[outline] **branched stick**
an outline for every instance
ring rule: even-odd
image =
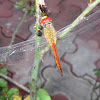
[[[14,80],[7,76],[0,73],[0,77],[1,77],[7,80],[20,88],[29,93],[30,93],[30,90],[24,86],[20,84]]]

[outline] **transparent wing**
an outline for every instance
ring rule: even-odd
[[[31,66],[34,60],[35,50],[35,39],[31,39],[20,43],[15,44],[11,46],[1,47],[0,50],[0,63],[4,63],[5,62],[7,66],[10,65],[14,65],[18,66],[18,64],[23,64],[21,65],[25,64],[25,66]],[[96,30],[96,26],[100,24],[100,10],[91,15],[87,17],[70,32],[61,40],[62,42],[66,41],[69,42],[73,40],[73,37],[74,39],[77,35],[78,34],[84,35],[82,36],[85,38],[89,38],[94,35],[95,35],[97,31],[100,31],[100,28],[97,28]],[[40,46],[41,49],[45,48],[47,44],[46,40],[43,35],[42,38]],[[57,32],[57,37],[59,37],[59,36],[67,27],[67,30],[70,26],[70,25],[63,28],[58,31]],[[93,32],[91,32],[87,37],[85,33],[89,30],[95,31]]]

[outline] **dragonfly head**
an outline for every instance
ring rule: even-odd
[[[43,27],[46,23],[51,23],[52,21],[53,20],[49,17],[45,16],[43,17],[42,18],[40,23]]]

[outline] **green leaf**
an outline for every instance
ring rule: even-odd
[[[37,91],[37,100],[51,100],[51,98],[46,90],[45,90],[41,88]]]
[[[0,93],[6,94],[5,93],[7,92],[8,88],[7,83],[4,79],[0,78]]]
[[[30,6],[30,9],[29,14],[35,14],[35,7],[34,6]]]
[[[18,5],[21,6],[25,5],[23,3],[23,1],[20,1],[15,3]]]
[[[100,76],[100,71],[98,71],[94,74],[97,76]]]
[[[7,94],[8,100],[13,100],[13,95],[15,94],[19,94],[19,90],[16,88],[11,88],[8,92]]]
[[[100,71],[100,68],[97,68],[92,71],[95,71],[93,72]]]
[[[98,70],[97,69],[93,69],[94,72]]]
[[[0,96],[0,100],[7,100],[6,96]]]
[[[5,68],[0,68],[0,73],[6,75],[7,75],[7,69]]]
[[[23,1],[18,1],[20,2],[16,2],[15,7],[17,9],[25,8],[24,3],[23,5]]]
[[[0,78],[0,87],[4,87],[7,86],[7,83],[4,79]]]
[[[100,68],[97,68],[93,70],[96,76],[100,76]]]
[[[32,5],[30,9],[32,10],[30,11],[35,11],[35,7],[33,6]]]
[[[29,11],[29,14],[35,14],[35,11]]]

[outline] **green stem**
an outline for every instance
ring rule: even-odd
[[[82,19],[83,21],[84,16],[86,16],[96,5],[100,3],[100,0],[96,0],[91,4],[89,4],[87,8],[78,16],[80,17],[77,17],[75,21],[74,20],[70,26],[70,28],[66,29],[65,28],[65,32],[64,30],[59,37],[60,38],[62,38],[70,32],[75,26],[79,24]]]
[[[26,16],[28,12],[28,10],[26,10],[22,19],[16,28],[13,35],[9,46],[11,46],[13,44],[16,34],[18,31],[20,27],[23,23]]]
[[[39,39],[42,39],[38,36],[36,36],[35,47],[35,57],[32,69],[31,78],[31,83],[30,96],[30,100],[36,100],[37,94],[37,85],[38,75],[40,64],[41,51],[39,47],[41,40]],[[39,14],[39,9],[38,0],[34,1],[36,2],[36,33],[38,33],[38,29],[40,22],[39,24],[40,15],[39,17],[40,12]],[[34,95],[33,96],[33,94],[34,94]]]
[[[9,77],[5,75],[0,73],[0,77],[1,77],[12,83],[25,91],[29,93],[30,92],[29,89],[24,86],[20,84],[16,81]]]
[[[86,82],[90,82],[88,83],[93,86],[94,84],[88,79],[83,76],[79,77],[82,78],[82,79],[88,81]]]

